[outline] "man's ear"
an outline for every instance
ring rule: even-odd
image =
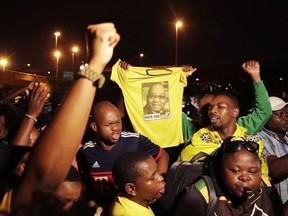
[[[135,185],[132,183],[126,183],[125,188],[126,192],[130,195],[134,197],[135,195],[136,197],[137,193]]]
[[[95,122],[90,122],[90,128],[94,131],[96,132],[97,130],[97,126]]]
[[[240,112],[239,108],[234,108],[233,115],[233,117],[237,118],[239,116]]]

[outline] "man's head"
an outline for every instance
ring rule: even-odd
[[[71,167],[67,176],[64,182],[60,184],[54,193],[55,196],[60,202],[63,207],[63,210],[67,211],[79,200],[81,193],[81,186],[82,188],[81,182],[81,178],[80,174],[75,167],[71,166]]]
[[[102,101],[93,106],[92,111],[92,121],[90,124],[91,129],[96,132],[99,139],[101,143],[110,146],[116,144],[119,139],[121,135],[122,127],[121,116],[117,108],[111,103],[106,101]]]
[[[261,163],[257,153],[259,146],[257,143],[251,141],[239,140],[240,139],[232,140],[235,139],[230,137],[225,139],[219,151],[219,155],[217,157],[218,161],[215,165],[220,169],[219,172],[221,175],[220,179],[228,193],[228,195],[237,200],[237,199],[244,200],[248,197],[255,193],[259,187],[261,180]]]
[[[153,113],[158,113],[162,112],[165,104],[166,96],[165,91],[165,87],[159,83],[156,83],[150,86],[147,96],[147,105],[149,106]]]
[[[137,203],[147,205],[149,202],[162,197],[165,190],[165,184],[163,176],[158,173],[157,168],[157,164],[154,158],[150,155],[148,153],[136,151],[128,152],[123,154],[114,162],[112,171],[114,179],[122,194],[126,196]]]
[[[231,127],[235,127],[235,124],[237,120],[237,118],[239,114],[239,105],[238,101],[236,97],[230,94],[226,93],[217,93],[217,95],[216,93],[211,101],[210,101],[208,109],[208,116],[209,116],[212,127],[217,131],[222,131]]]
[[[288,103],[283,100],[280,98],[271,96],[269,98],[272,110],[272,115],[268,121],[265,126],[265,128],[276,133],[276,134],[280,134],[285,135],[285,134],[288,130]]]

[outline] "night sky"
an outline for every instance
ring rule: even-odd
[[[0,38],[0,56],[9,57],[9,68],[13,70],[24,70],[27,63],[31,63],[31,69],[43,72],[55,67],[55,58],[53,54],[55,46],[55,39],[54,32],[58,30],[62,33],[57,42],[62,53],[59,62],[60,68],[71,68],[72,60],[71,47],[75,44],[80,47],[80,52],[76,57],[76,61],[79,66],[81,60],[86,61],[85,44],[85,29],[88,24],[110,21],[114,22],[122,38],[115,51],[114,57],[110,63],[112,66],[120,57],[135,66],[173,65],[175,58],[175,22],[178,18],[185,24],[179,29],[178,52],[178,64],[189,64],[197,67],[200,74],[202,68],[210,68],[229,65],[241,65],[245,60],[255,59],[264,64],[281,64],[288,61],[288,0],[244,0],[240,1],[178,0],[102,0],[84,1],[69,0],[48,1],[44,0],[36,1],[24,1],[2,0],[0,14],[1,31]],[[280,73],[288,78],[287,73],[282,68],[277,71],[265,71],[265,73]],[[145,55],[140,63],[140,52]]]

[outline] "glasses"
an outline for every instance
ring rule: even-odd
[[[278,118],[283,118],[288,117],[288,110],[286,111],[279,111],[275,112],[277,111],[273,112],[273,116],[274,115]]]
[[[233,153],[239,151],[244,148],[249,151],[253,153],[257,152],[259,149],[259,144],[255,142],[251,141],[242,141],[238,140],[236,141],[232,141],[227,143],[224,148],[223,151],[229,153]]]
[[[165,99],[165,96],[158,95],[160,96],[152,95],[148,95],[149,98],[155,100],[157,97],[160,101],[161,100]]]

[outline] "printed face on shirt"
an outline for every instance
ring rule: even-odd
[[[141,175],[136,179],[135,186],[137,194],[135,198],[141,203],[141,202],[145,201],[149,202],[161,198],[165,191],[165,184],[163,176],[158,173],[157,168],[157,164],[154,158],[151,155],[151,157],[142,163],[139,167]]]
[[[236,198],[242,198],[243,194],[244,188],[248,188],[254,193],[259,187],[261,180],[261,164],[259,159],[256,153],[251,153],[245,149],[232,153],[225,154],[222,163],[222,175],[226,188],[231,195]]]
[[[97,125],[97,132],[98,136],[102,142],[103,141],[106,145],[114,145],[119,139],[121,135],[122,127],[121,117],[119,112],[116,108],[112,106],[112,107],[108,105],[109,106],[102,107],[103,111],[100,112],[96,125]]]
[[[210,120],[211,124],[216,131],[220,131],[229,127],[232,125],[235,125],[239,112],[239,110],[228,96],[224,95],[216,95],[212,100],[209,105],[208,109],[208,113]]]
[[[288,106],[286,106],[281,109],[277,111],[273,111],[272,115],[267,123],[266,122],[265,128],[276,133],[285,134],[288,130]]]
[[[163,110],[165,103],[165,89],[162,85],[158,83],[151,86],[148,92],[147,99],[147,103],[150,108],[151,109],[153,113],[159,113]]]

